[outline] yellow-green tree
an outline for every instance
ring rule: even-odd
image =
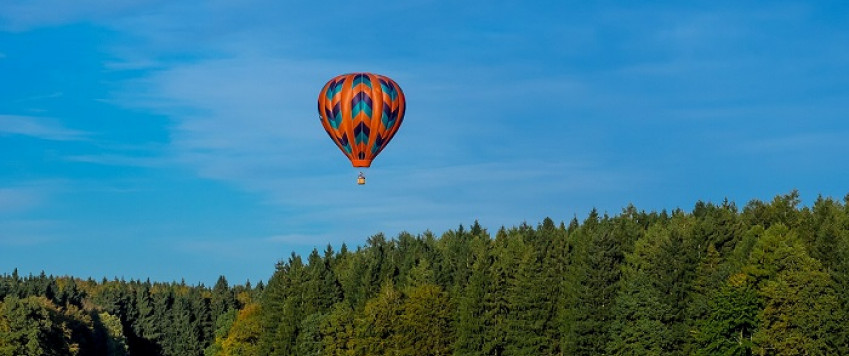
[[[356,339],[355,343],[356,355],[365,356],[397,355],[403,344],[402,335],[399,331],[403,309],[403,303],[402,294],[396,289],[391,281],[387,281],[375,297],[367,301],[362,313],[355,319],[355,331]]]
[[[217,337],[214,344],[220,348],[216,356],[242,356],[259,355],[259,349],[258,344],[261,331],[261,309],[259,304],[248,304],[240,311],[225,337]]]
[[[759,294],[762,299],[763,309],[760,314],[760,325],[753,337],[755,352],[760,354],[799,355],[819,354],[823,355],[836,354],[835,345],[830,342],[832,334],[838,329],[834,315],[837,310],[837,301],[827,273],[823,272],[820,262],[809,256],[802,242],[795,233],[786,226],[779,223],[767,229],[752,251],[749,266],[745,269],[759,280]]]

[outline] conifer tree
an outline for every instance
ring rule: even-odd
[[[417,266],[412,269],[404,293],[406,297],[404,298],[397,332],[400,337],[400,342],[398,355],[414,356],[419,355],[429,355],[436,356],[452,354],[452,340],[454,336],[454,329],[452,323],[452,313],[454,308],[447,292],[442,287],[435,284],[435,273],[431,270],[427,259],[422,259]]]
[[[456,313],[456,339],[454,347],[456,355],[483,355],[485,336],[486,323],[484,319],[486,310],[484,300],[487,295],[487,287],[491,282],[489,278],[489,271],[492,260],[489,251],[490,239],[477,238],[471,243],[471,257],[472,261],[469,282],[463,289],[458,299],[458,307]],[[492,325],[492,321],[487,324]]]
[[[402,308],[403,302],[401,293],[396,290],[391,280],[387,280],[376,296],[367,302],[363,310],[355,321],[355,354],[359,356],[373,355],[377,356],[398,354],[402,348],[403,340],[400,331]]]
[[[573,255],[575,258],[567,273],[571,278],[564,283],[565,302],[567,310],[565,315],[563,339],[563,350],[565,354],[576,355],[595,355],[604,353],[610,338],[609,330],[614,302],[620,288],[619,281],[621,276],[620,265],[624,259],[620,242],[605,225],[610,221],[606,216],[602,222],[594,209],[576,234],[576,250]]]
[[[758,314],[760,310],[760,302],[752,280],[745,273],[736,273],[728,278],[719,291],[713,293],[709,303],[709,309],[703,320],[699,322],[699,328],[695,336],[698,347],[695,351],[696,355],[738,355],[743,356],[752,354],[753,343],[752,337],[758,326]]]
[[[515,271],[507,280],[506,291],[510,306],[506,321],[505,354],[512,355],[550,355],[555,354],[555,346],[560,339],[551,338],[550,328],[556,328],[551,321],[556,317],[555,306],[556,291],[549,287],[557,285],[557,281],[549,279],[543,265],[543,253],[549,248],[535,249],[530,245],[524,243],[521,237],[536,233],[526,229],[524,233],[512,238],[507,252],[514,257]],[[541,236],[537,242],[539,246],[549,246]]]
[[[329,313],[320,326],[320,332],[322,336],[322,344],[323,354],[330,356],[351,356],[355,355],[356,340],[354,321],[354,312],[348,303],[343,301],[334,305]]]
[[[834,315],[837,310],[837,301],[831,287],[829,276],[821,270],[822,266],[817,260],[810,257],[796,234],[786,226],[780,223],[767,229],[752,251],[746,271],[757,281],[759,295],[762,299],[763,308],[759,316],[760,324],[753,337],[754,345],[753,350],[757,353],[772,353],[785,355],[796,354],[836,354],[832,336],[838,328]]]

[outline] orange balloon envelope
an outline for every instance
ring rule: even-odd
[[[385,76],[369,73],[352,73],[338,76],[327,82],[318,96],[318,110],[323,127],[342,152],[350,159],[354,167],[369,167],[373,159],[382,151],[398,130],[403,120],[406,106],[404,94],[396,82]]]

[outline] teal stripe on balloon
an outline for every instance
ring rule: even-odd
[[[358,115],[362,110],[362,107],[364,103],[360,102],[358,103],[352,107],[352,119]]]
[[[342,88],[342,83],[340,80],[339,82],[333,83],[329,85],[327,90],[326,91],[326,96],[327,100],[332,100],[333,96],[335,96],[335,94],[340,92]]]
[[[396,97],[397,97],[397,93],[394,88],[395,87],[388,86],[383,83],[381,83],[381,87],[383,92],[390,96],[391,101],[395,101]]]
[[[363,132],[361,132],[356,136],[355,141],[355,143],[358,144],[366,142],[368,140],[368,136]]]
[[[341,112],[334,118],[335,117],[329,117],[328,120],[329,123],[333,129],[338,129],[341,122],[342,117]]]
[[[355,76],[351,89],[352,87],[352,89],[356,87],[357,85],[362,83],[371,88],[372,86],[370,79],[367,75],[361,75],[363,74]]]
[[[365,112],[367,116],[371,117],[372,113],[372,109],[365,101],[361,101],[352,107],[352,119],[357,116],[360,112]]]

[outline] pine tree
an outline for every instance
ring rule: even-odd
[[[760,303],[752,280],[742,273],[738,273],[729,277],[720,290],[715,293],[709,302],[709,310],[706,316],[699,324],[699,329],[695,336],[698,347],[696,351],[696,355],[731,355],[738,356],[752,355],[753,342],[752,337],[758,326],[758,314],[760,310]]]
[[[320,329],[322,337],[322,344],[323,354],[330,356],[351,356],[355,355],[356,340],[354,325],[354,312],[347,302],[341,302],[334,305],[327,317],[323,319]]]
[[[35,355],[56,356],[70,354],[72,348],[69,332],[60,320],[59,313],[52,301],[42,296],[30,296],[22,299],[17,297],[7,298],[0,305],[0,332],[0,355]]]
[[[462,291],[458,300],[458,308],[455,314],[456,324],[456,336],[454,348],[457,355],[482,355],[485,341],[485,325],[484,318],[486,307],[483,302],[487,295],[487,287],[490,283],[489,272],[492,261],[489,251],[490,240],[479,238],[472,241],[471,252],[472,261],[469,282]]]
[[[835,345],[831,342],[833,333],[838,329],[834,315],[837,310],[837,300],[831,286],[829,276],[821,270],[822,266],[817,260],[809,257],[800,239],[788,227],[779,223],[770,227],[752,251],[749,265],[747,269],[758,282],[759,294],[763,301],[763,309],[760,314],[760,326],[753,336],[755,353],[773,353],[785,355],[798,354],[836,354]]]
[[[405,297],[403,301],[397,332],[400,340],[399,355],[407,355],[411,356],[420,355],[450,355],[452,348],[451,341],[454,335],[454,329],[452,323],[452,313],[454,308],[447,292],[442,287],[435,284],[435,275],[427,259],[423,257],[408,275],[408,280],[403,293]]]
[[[150,291],[150,281],[140,284],[136,291],[135,301],[137,314],[133,322],[128,338],[129,349],[134,351],[139,354],[154,355],[161,353],[157,341],[162,339],[162,326],[157,322],[156,307]]]
[[[278,263],[277,269],[270,279],[268,285],[262,295],[261,306],[263,311],[262,318],[262,333],[260,339],[260,353],[264,355],[290,355],[297,335],[297,329],[301,319],[300,315],[300,300],[303,276],[303,264],[299,256],[293,253],[287,263]]]
[[[690,295],[690,303],[686,310],[686,319],[685,323],[690,337],[685,344],[684,350],[689,354],[693,354],[699,347],[698,340],[700,329],[702,324],[707,318],[711,310],[711,301],[715,296],[723,285],[726,278],[724,272],[720,267],[721,258],[718,251],[715,249],[713,244],[709,244],[706,255],[702,259],[697,267]]]
[[[175,297],[173,287],[166,287],[164,290],[154,294],[154,318],[159,330],[159,337],[155,342],[162,354],[168,355],[169,350],[173,350],[176,343],[173,333],[173,321],[172,310],[175,301]]]
[[[623,280],[623,288],[618,297],[611,329],[612,342],[608,346],[608,350],[614,354],[638,355],[643,354],[659,354],[668,355],[685,354],[683,347],[686,343],[687,337],[685,318],[686,309],[689,304],[688,296],[692,275],[694,259],[690,253],[693,249],[689,238],[688,219],[682,215],[676,214],[668,226],[659,225],[650,229],[644,238],[638,242],[633,253],[628,255]]]
[[[322,337],[320,328],[326,315],[319,312],[315,312],[307,316],[301,321],[298,335],[296,339],[293,355],[304,356],[318,356],[322,355],[323,346],[322,341]]]
[[[171,311],[171,318],[172,322],[171,326],[166,334],[171,340],[169,347],[164,350],[166,355],[173,356],[187,356],[202,355],[203,349],[202,345],[199,343],[200,335],[195,316],[191,308],[190,300],[184,296],[177,296]]]
[[[230,310],[238,307],[238,303],[233,289],[230,288],[226,277],[222,275],[218,279],[212,289],[210,304],[210,311],[213,323],[214,323],[216,319]]]
[[[485,286],[485,293],[481,303],[483,311],[481,318],[483,327],[482,340],[482,354],[499,356],[503,355],[506,347],[507,325],[506,321],[510,308],[510,301],[508,300],[507,289],[508,278],[514,273],[512,259],[515,257],[509,254],[507,247],[509,237],[505,229],[501,228],[497,233],[491,249],[491,260],[488,271],[488,280]]]
[[[401,319],[403,301],[401,293],[396,290],[391,280],[387,280],[377,295],[366,303],[365,307],[355,321],[355,341],[356,355],[363,356],[369,356],[394,355],[400,352],[402,343],[399,327]]]
[[[610,338],[609,329],[615,299],[620,287],[619,281],[621,276],[620,265],[624,258],[620,242],[605,225],[610,222],[606,216],[604,221],[600,221],[597,213],[594,209],[576,234],[576,245],[575,258],[567,273],[571,278],[564,283],[565,303],[567,310],[565,314],[563,338],[563,350],[565,354],[576,355],[595,355],[604,353]]]
[[[507,278],[507,297],[510,302],[509,313],[506,321],[505,354],[512,355],[551,355],[555,352],[553,346],[560,340],[551,338],[548,328],[553,328],[552,320],[556,317],[554,306],[557,293],[549,287],[557,285],[557,281],[546,279],[547,275],[543,265],[543,252],[548,249],[535,249],[523,241],[522,237],[535,233],[526,229],[524,234],[515,236],[510,242],[509,253],[515,257],[515,273]],[[540,238],[537,246],[545,246],[549,245]]]

